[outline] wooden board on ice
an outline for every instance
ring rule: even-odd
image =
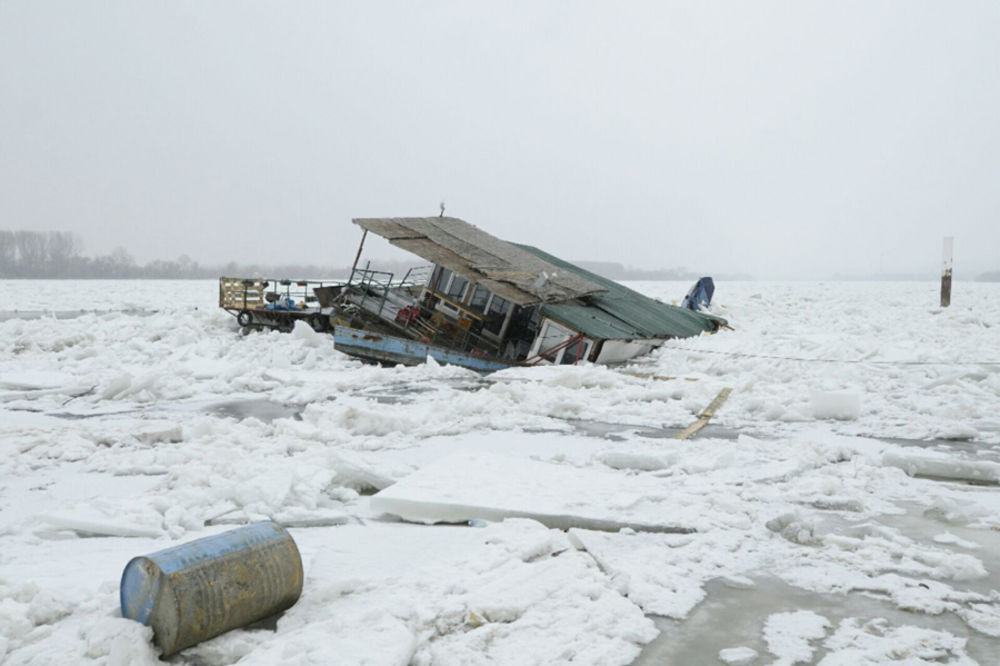
[[[425,523],[458,523],[478,519],[496,521],[515,517],[530,518],[550,527],[560,529],[581,528],[605,531],[616,531],[626,528],[642,531],[688,533],[695,531],[696,512],[686,510],[687,502],[674,494],[665,479],[642,476],[477,453],[462,453],[438,460],[371,497],[371,510],[398,516],[407,521]]]

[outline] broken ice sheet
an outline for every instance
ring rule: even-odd
[[[901,469],[911,476],[922,476],[1000,485],[1000,462],[965,460],[952,455],[943,454],[915,453],[903,450],[901,446],[899,450],[886,452],[883,457],[883,464]]]
[[[756,542],[745,533],[732,531],[691,534],[607,533],[573,528],[568,534],[572,544],[590,553],[606,573],[614,579],[623,593],[650,614],[682,619],[705,597],[704,583],[713,578],[732,576],[738,581],[741,573],[758,567],[763,559]]]
[[[475,519],[500,520],[509,517],[528,517],[560,530],[576,527],[614,531],[623,528],[663,532],[688,532],[712,525],[744,524],[747,517],[717,508],[706,509],[701,492],[676,490],[670,482],[650,476],[637,476],[590,468],[582,468],[486,454],[460,453],[430,464],[372,497],[370,508],[416,522],[465,522]]]
[[[48,514],[39,514],[35,518],[44,526],[36,530],[36,534],[46,534],[50,530],[66,530],[74,532],[80,536],[104,536],[157,538],[163,534],[158,514],[155,522],[150,518],[140,521],[110,515],[102,511],[88,511],[82,508],[77,510]]]
[[[979,666],[966,652],[966,640],[948,632],[910,626],[892,627],[886,619],[878,618],[865,622],[857,618],[850,618],[842,621],[834,633],[822,644],[829,652],[820,662],[818,666],[857,666],[861,664],[895,663],[916,666],[938,664],[948,664],[954,666]]]
[[[775,664],[781,666],[790,666],[797,663],[808,663],[811,659],[815,648],[814,641],[824,637],[828,628],[831,626],[827,618],[808,609],[773,614],[767,618],[763,631],[764,639],[770,652],[778,658]]]
[[[658,635],[655,626],[638,607],[620,595],[611,579],[596,566],[590,556],[571,547],[566,535],[528,519],[513,519],[475,530],[453,527],[377,524],[341,527],[326,533],[310,530],[294,531],[305,564],[306,584],[300,601],[283,615],[276,632],[249,663],[274,663],[275,656],[301,664],[328,664],[337,637],[363,636],[380,644],[366,649],[364,642],[349,640],[344,644],[357,661],[338,654],[347,663],[414,664],[523,663],[527,654],[537,664],[569,662],[597,666],[632,663],[643,645]]]

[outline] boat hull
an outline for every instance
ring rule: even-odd
[[[410,339],[392,336],[341,326],[334,326],[334,340],[335,348],[344,353],[365,359],[386,363],[395,363],[407,365],[417,365],[425,362],[429,356],[440,363],[462,366],[479,372],[487,373],[511,367],[512,364],[493,358],[470,354]]]

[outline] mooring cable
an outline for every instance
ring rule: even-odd
[[[722,355],[737,357],[802,362],[881,365],[892,366],[928,366],[939,365],[950,366],[975,365],[1000,366],[1000,361],[898,361],[855,359],[835,359],[791,357],[777,355],[759,354],[740,352],[731,352],[715,350],[696,349],[671,345],[660,347],[664,350],[668,349],[699,353]]]

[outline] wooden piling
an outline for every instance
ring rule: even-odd
[[[949,307],[951,299],[952,273],[953,253],[953,245],[954,237],[949,236],[944,238],[943,247],[943,263],[941,283],[941,307]]]

